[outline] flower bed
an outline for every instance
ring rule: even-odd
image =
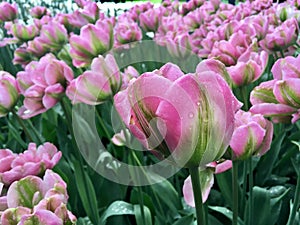
[[[290,0],[280,4],[267,0],[246,1],[233,5],[216,0],[194,0],[187,2],[165,1],[160,4],[145,3],[118,5],[102,4],[87,0],[76,0],[74,4],[53,3],[52,7],[36,6],[27,9],[20,4],[4,2],[0,3],[0,20],[2,32],[0,63],[2,68],[0,72],[0,225],[13,224],[135,224],[139,225],[162,224],[188,225],[195,224],[295,225],[300,223],[300,152],[300,70],[299,41],[300,1]]]

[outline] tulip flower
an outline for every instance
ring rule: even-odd
[[[183,33],[181,34],[177,34],[171,35],[166,37],[165,43],[168,50],[171,55],[171,56],[181,59],[179,58],[184,58],[189,56],[191,53],[192,47],[192,43],[191,38],[188,33]]]
[[[61,157],[61,152],[58,152],[56,147],[50,143],[46,143],[38,147],[34,143],[30,143],[28,149],[24,153],[17,155],[9,155],[4,158],[8,161],[4,163],[5,167],[0,170],[0,181],[7,185],[11,184],[13,182],[29,175],[37,175],[43,173],[46,169],[50,169],[54,167],[58,162]]]
[[[120,88],[121,84],[121,77],[118,66],[114,58],[110,53],[106,57],[100,56],[94,59],[91,65],[91,70],[86,71],[81,75],[72,81],[68,87],[66,92],[67,96],[71,99],[72,103],[75,104],[80,102],[92,105],[96,105],[101,103],[116,93],[117,93]]]
[[[224,172],[228,170],[232,167],[232,161],[228,160],[226,160],[222,162],[213,162],[209,164],[207,164],[205,169],[200,171],[199,172],[199,176],[201,181],[202,199],[203,203],[206,202],[207,198],[208,198],[210,191],[214,183],[214,174],[218,174]],[[192,207],[195,207],[194,195],[193,191],[192,186],[191,176],[189,176],[185,179],[183,187],[183,193],[184,199],[187,204]]]
[[[291,78],[300,78],[300,66],[299,68],[300,60],[300,56],[296,57],[288,56],[287,57],[277,60],[274,64],[271,70],[271,71],[273,75],[274,79],[283,80]]]
[[[18,11],[16,3],[12,4],[9,3],[4,1],[0,3],[0,20],[3,21],[12,21],[16,19]]]
[[[155,32],[157,30],[159,22],[161,16],[160,15],[161,13],[157,10],[159,9],[150,9],[145,12],[141,13],[139,17],[140,23],[141,28],[147,32],[151,31]]]
[[[50,13],[46,7],[40,6],[36,6],[31,9],[30,10],[30,15],[34,18],[40,19],[44,16],[46,15],[50,15]]]
[[[6,116],[9,111],[11,111],[16,104],[19,96],[19,93],[17,89],[17,84],[16,80],[12,75],[7,72],[3,71],[0,71],[0,117]]]
[[[33,40],[28,42],[28,46],[26,50],[33,55],[38,58],[43,56],[51,50],[43,44],[40,37],[38,37]]]
[[[22,65],[22,67],[24,67],[32,61],[32,56],[25,46],[21,46],[14,51],[14,56],[13,63],[16,64]]]
[[[287,20],[279,26],[269,32],[263,40],[259,42],[261,46],[261,47],[270,52],[284,50],[295,43],[297,41],[299,32],[299,28],[297,20],[294,18],[292,18]]]
[[[82,67],[90,65],[91,61],[96,57],[101,54],[103,54],[108,51],[113,47],[113,29],[112,24],[109,20],[99,21],[95,25],[91,24],[85,26],[81,28],[80,35],[71,35],[70,42],[71,48],[70,53],[73,59],[74,66],[78,67]]]
[[[21,92],[25,96],[24,102],[24,106],[21,107],[18,112],[19,116],[24,119],[27,119],[34,116],[46,111],[54,106],[61,98],[64,92],[66,87],[73,78],[73,73],[70,67],[63,61],[57,60],[52,54],[48,54],[41,58],[39,62],[34,61],[27,65],[24,72],[19,72],[17,75],[18,86]]]
[[[23,42],[26,42],[33,39],[39,34],[39,30],[34,24],[30,25],[26,25],[18,23],[14,24],[13,24],[11,28],[11,31],[14,37],[15,37],[19,40]]]
[[[119,20],[116,26],[115,27],[114,34],[116,42],[114,43],[118,46],[128,43],[141,40],[142,38],[142,32],[138,25],[138,24],[131,20],[127,19],[128,20]]]
[[[47,24],[43,26],[40,32],[39,42],[42,43],[43,47],[51,49],[53,51],[61,50],[61,49],[65,43],[66,44],[68,40],[68,36],[66,28],[61,24],[57,22],[53,21],[52,21]]]
[[[176,66],[172,64],[168,64],[157,71],[143,74],[134,81],[130,83],[127,89],[116,94],[114,98],[116,108],[125,124],[129,129],[147,149],[152,150],[163,158],[168,158],[171,154],[171,160],[182,166],[191,167],[203,166],[221,157],[229,144],[230,139],[233,131],[234,113],[240,106],[224,79],[217,73],[207,71],[194,74],[184,75],[182,71]]]
[[[261,114],[251,114],[250,112],[246,112],[239,110],[235,116],[235,129],[233,133],[232,138],[230,142],[230,146],[233,160],[244,160],[254,155],[261,156],[267,152],[270,148],[271,143],[273,134],[273,124],[269,121],[264,118]]]

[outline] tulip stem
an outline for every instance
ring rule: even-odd
[[[296,213],[300,206],[300,172],[298,175],[297,181],[296,190],[294,198],[294,202],[292,208],[287,224],[288,225],[293,225],[295,220]]]
[[[280,54],[283,59],[285,57],[284,54],[283,50],[280,50]]]
[[[232,225],[237,225],[238,223],[238,209],[239,205],[238,202],[239,198],[238,193],[238,162],[234,161],[233,160],[232,173],[232,181],[233,199],[233,203],[232,208],[233,212],[232,219]]]
[[[251,157],[248,162],[249,168],[249,225],[252,225],[253,221],[252,215],[253,203],[253,178],[252,161],[252,157]]]
[[[34,142],[34,140],[30,133],[27,129],[26,124],[25,126],[24,122],[17,114],[13,109],[12,111],[13,115],[15,116],[18,122],[23,129],[23,130],[25,134],[28,138],[30,142]]]
[[[204,207],[202,199],[201,187],[199,173],[199,168],[197,167],[192,167],[194,168],[189,168],[189,170],[191,177],[193,190],[195,203],[196,213],[197,221],[197,225],[206,225],[206,221],[205,216]]]

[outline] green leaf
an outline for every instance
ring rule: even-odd
[[[75,177],[77,188],[82,202],[85,210],[88,216],[94,224],[98,224],[99,218],[98,210],[97,199],[93,185],[89,176],[85,170],[83,169],[83,165],[75,159],[74,161]]]
[[[213,216],[209,214],[208,215],[208,225],[224,225],[222,223]]]
[[[193,225],[194,223],[194,215],[192,215],[194,214],[183,217],[176,221],[173,225]]]
[[[284,134],[286,133],[282,133],[272,142],[271,147],[271,148],[268,153],[261,157],[261,158],[257,166],[257,172],[255,178],[256,183],[260,186],[263,186],[267,180],[270,176],[272,172],[272,170],[275,164],[279,154],[281,147],[283,141],[286,135]]]
[[[144,206],[143,208],[144,212],[144,220],[143,218],[140,205],[134,205],[134,212],[137,224],[138,225],[152,225],[152,220],[151,213],[148,207]]]
[[[107,208],[100,219],[100,223],[101,225],[105,225],[108,218],[112,216],[123,215],[133,215],[135,214],[134,210],[134,206],[133,205],[123,201],[115,201]]]
[[[226,208],[227,207],[213,206],[209,206],[209,209],[211,209],[222,214],[231,220],[232,218],[232,211]],[[244,223],[239,217],[238,220],[238,225],[244,225]]]

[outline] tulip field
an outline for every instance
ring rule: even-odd
[[[0,225],[252,225],[300,225],[300,0],[275,1],[269,0],[250,0],[238,1],[202,0],[111,3],[89,0],[32,0],[0,1]]]

